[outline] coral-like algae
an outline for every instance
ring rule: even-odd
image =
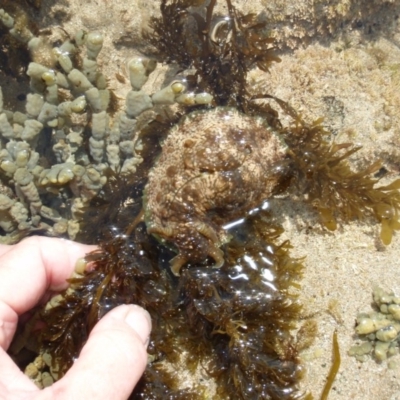
[[[386,291],[379,287],[375,287],[373,291],[373,301],[374,311],[357,315],[355,331],[357,343],[349,349],[348,354],[355,357],[359,361],[364,362],[371,357],[378,362],[382,362],[394,355],[398,354],[400,326],[398,322],[400,318],[400,298],[391,291]],[[389,359],[388,366],[393,366],[392,361]]]
[[[21,81],[26,79],[26,74],[27,66],[30,60],[29,52],[25,43],[22,43],[12,36],[7,34],[8,30],[7,27],[0,23],[0,73],[4,74],[16,80]],[[19,27],[29,27],[30,30],[37,32],[37,28],[30,20],[28,16],[16,2],[10,2],[4,5],[5,10],[16,15]]]

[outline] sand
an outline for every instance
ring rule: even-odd
[[[234,2],[244,11],[263,12],[272,19],[271,30],[277,37],[282,62],[273,66],[268,74],[255,70],[250,74],[249,84],[257,83],[265,91],[286,100],[309,121],[325,115],[325,124],[332,128],[340,141],[350,140],[361,144],[364,148],[351,159],[355,167],[365,166],[380,157],[388,173],[383,182],[390,182],[399,174],[400,160],[399,154],[400,134],[399,116],[400,104],[400,29],[395,16],[400,13],[400,1],[369,1],[368,6],[358,5],[357,1],[328,2],[243,0]],[[372,288],[377,285],[400,294],[400,234],[395,234],[392,244],[386,248],[379,242],[379,226],[375,221],[357,222],[342,226],[333,234],[320,227],[314,214],[302,203],[289,198],[274,199],[274,209],[285,229],[284,237],[291,240],[294,256],[306,256],[301,298],[305,306],[305,315],[317,319],[319,332],[314,345],[302,353],[306,375],[303,384],[304,389],[319,397],[331,364],[332,333],[337,329],[342,363],[329,399],[380,399],[391,400],[400,399],[400,354],[391,358],[397,366],[389,370],[387,362],[377,363],[371,359],[362,364],[346,354],[354,340],[355,319],[358,313],[371,310]],[[131,55],[150,50],[140,37],[140,32],[152,14],[157,13],[157,1],[141,0],[88,0],[42,0],[42,10],[34,17],[40,27],[51,27],[53,34],[63,36],[65,31],[72,34],[81,29],[102,31],[105,38],[105,45],[99,59],[112,87],[123,97],[130,85],[120,83],[115,77],[116,73],[125,75],[124,66]],[[160,65],[153,78],[147,85],[151,90],[162,85],[166,68]]]

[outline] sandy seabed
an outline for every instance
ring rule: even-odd
[[[400,28],[397,22],[396,13],[400,14],[400,1],[381,1],[374,14],[374,1],[368,14],[356,13],[357,1],[327,1],[325,9],[322,5],[310,13],[308,1],[284,1],[241,0],[234,3],[245,12],[270,12],[272,30],[277,38],[282,62],[273,66],[268,74],[255,70],[248,76],[250,84],[257,82],[264,91],[286,100],[309,121],[324,115],[327,126],[331,126],[341,141],[350,140],[363,145],[363,149],[351,159],[355,166],[366,166],[379,157],[389,173],[386,178],[388,182],[398,176],[400,165],[400,72]],[[355,319],[358,313],[371,310],[372,290],[376,284],[400,295],[400,233],[395,234],[391,246],[385,247],[379,242],[379,225],[372,221],[341,226],[335,233],[328,232],[320,227],[315,215],[302,203],[291,199],[275,199],[274,209],[285,229],[284,239],[290,239],[294,248],[291,254],[296,257],[306,256],[301,298],[307,314],[314,317],[318,323],[319,332],[315,343],[301,355],[307,372],[303,387],[319,397],[331,364],[332,333],[337,329],[342,361],[340,370],[328,399],[374,399],[391,400],[400,399],[400,354],[392,358],[394,368],[389,369],[386,361],[380,364],[371,359],[362,364],[346,354],[354,340]],[[110,80],[110,85],[122,98],[130,88],[115,79],[115,73],[124,74],[124,65],[131,56],[147,49],[139,35],[150,16],[158,12],[158,2],[145,0],[91,0],[43,0],[41,10],[34,18],[40,27],[62,28],[72,35],[79,29],[102,31],[106,43],[99,57],[103,72]],[[147,86],[161,86],[166,67],[161,65]],[[336,303],[333,315],[328,310]]]

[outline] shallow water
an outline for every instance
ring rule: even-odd
[[[314,346],[303,355],[307,371],[305,385],[316,395],[320,392],[330,366],[332,331],[338,327],[339,343],[342,354],[342,366],[329,398],[334,400],[347,398],[362,399],[371,398],[396,399],[400,390],[399,378],[400,368],[388,371],[386,363],[378,364],[371,360],[363,364],[345,355],[353,341],[354,321],[358,312],[370,310],[372,287],[377,284],[389,289],[400,290],[400,278],[397,272],[400,262],[399,234],[395,235],[392,244],[385,249],[378,241],[379,227],[375,222],[354,224],[341,227],[334,233],[327,232],[319,226],[314,214],[294,199],[277,199],[273,201],[275,213],[285,229],[285,238],[289,238],[294,247],[293,256],[306,256],[304,278],[302,282],[302,297],[309,313],[317,318],[320,332]],[[307,118],[312,119],[324,115],[328,124],[334,125],[341,141],[351,140],[362,143],[364,147],[354,158],[355,165],[362,165],[381,156],[388,171],[388,180],[398,175],[399,155],[398,148],[399,122],[396,110],[400,101],[394,89],[399,78],[395,67],[400,64],[399,31],[396,21],[388,29],[388,24],[377,28],[370,36],[362,29],[357,29],[350,23],[334,36],[324,31],[319,37],[312,36],[303,42],[296,36],[291,51],[285,50],[280,64],[274,65],[267,76],[255,70],[250,77],[251,81],[263,80],[262,89],[288,101]],[[148,16],[155,11],[156,6],[143,1],[132,2],[127,8],[126,2],[100,3],[87,3],[83,6],[77,1],[69,0],[55,5],[52,1],[43,1],[42,13],[47,15],[43,22],[47,26],[61,24],[70,33],[83,27],[104,31],[106,39],[105,48],[100,55],[104,70],[119,94],[125,96],[127,87],[115,79],[115,72],[123,73],[123,63],[132,52],[146,49],[138,37],[138,31]],[[265,7],[264,2],[248,1],[244,8],[259,11]],[[153,82],[149,82],[148,89],[162,83],[164,70],[161,66]],[[11,93],[18,94],[23,86],[12,87],[6,95],[15,100]],[[300,30],[302,20],[287,25],[287,29]],[[377,22],[386,21],[387,15],[378,8],[381,13],[375,16]],[[369,21],[372,17],[367,15],[364,21]]]

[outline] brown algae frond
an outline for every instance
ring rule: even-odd
[[[243,15],[233,5],[231,0],[227,0],[228,16],[214,17],[214,10],[217,0],[211,0],[207,6],[205,1],[199,0],[174,0],[170,2],[161,0],[161,18],[151,18],[150,27],[153,31],[145,36],[156,48],[161,58],[169,63],[175,63],[183,69],[194,69],[194,73],[187,76],[188,81],[193,83],[199,90],[203,90],[212,94],[217,105],[236,107],[239,111],[244,111],[247,107],[247,85],[246,78],[251,66],[257,65],[261,70],[267,70],[270,63],[280,59],[274,54],[273,44],[274,40],[266,34],[266,23],[258,21],[258,16],[254,14]]]
[[[332,350],[332,364],[328,376],[327,380],[320,398],[322,400],[327,400],[333,384],[340,367],[341,359],[339,347],[337,335],[337,331],[335,330],[333,335]]]
[[[297,300],[298,284],[303,268],[301,260],[290,258],[290,243],[275,244],[282,230],[272,225],[269,215],[260,208],[228,230],[233,239],[225,246],[226,262],[220,270],[202,266],[185,269],[178,281],[164,270],[161,260],[166,259],[167,254],[162,246],[157,246],[146,233],[143,224],[138,225],[131,238],[112,232],[109,240],[100,245],[100,250],[87,255],[92,270],[82,277],[70,280],[73,291],[68,290],[61,303],[41,313],[48,326],[41,332],[41,342],[52,355],[55,370],[65,372],[79,352],[95,322],[107,311],[118,304],[134,302],[144,307],[152,314],[153,328],[149,352],[154,360],[131,398],[162,398],[162,393],[168,393],[179,398],[200,398],[177,388],[182,352],[187,354],[186,366],[193,374],[198,368],[203,369],[217,382],[216,398],[248,398],[249,392],[258,391],[260,398],[281,399],[297,398],[297,383],[302,374],[297,355],[297,340],[290,333],[298,320],[301,307]]]
[[[348,161],[349,157],[360,149],[350,143],[337,143],[328,141],[329,133],[321,124],[322,119],[316,121],[312,124],[306,124],[298,115],[294,114],[295,119],[291,126],[283,130],[282,134],[290,148],[294,165],[294,182],[303,194],[307,194],[308,200],[318,212],[322,223],[328,230],[335,230],[339,219],[346,222],[356,219],[362,220],[371,216],[381,223],[381,231],[380,236],[383,243],[389,246],[394,231],[400,229],[399,215],[400,205],[400,178],[388,185],[376,187],[380,179],[370,177],[379,171],[382,165],[381,161],[376,161],[364,170],[357,172],[352,170]]]
[[[54,364],[61,375],[65,373],[79,353],[87,338],[90,331],[104,313],[120,304],[136,303],[154,312],[160,307],[166,291],[160,279],[160,270],[155,267],[156,263],[150,262],[151,258],[148,254],[150,243],[143,242],[147,237],[142,228],[136,230],[134,238],[129,239],[122,234],[118,234],[116,228],[110,230],[108,234],[108,240],[102,243],[101,250],[95,251],[86,256],[86,262],[92,266],[91,271],[86,273],[81,277],[76,277],[69,280],[70,288],[64,293],[63,300],[56,306],[43,311],[43,319],[48,326],[41,333],[41,341],[43,345],[52,355]]]

